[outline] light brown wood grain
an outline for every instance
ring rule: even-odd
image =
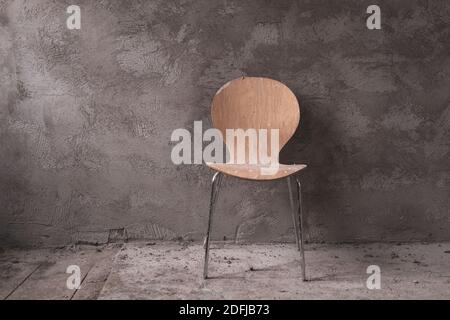
[[[300,120],[300,109],[298,101],[292,91],[282,83],[268,78],[250,77],[243,77],[231,81],[220,88],[213,99],[211,113],[213,126],[221,131],[228,148],[232,145],[231,141],[227,141],[226,129],[240,129],[244,130],[251,129],[268,129],[269,145],[267,149],[268,156],[272,156],[271,149],[270,129],[279,129],[279,144],[275,151],[277,156],[282,147],[286,144],[296,131]],[[262,166],[259,161],[258,154],[258,145],[256,149],[249,148],[249,143],[245,143],[245,164],[215,164],[207,163],[207,165],[216,170],[227,174],[246,179],[259,180],[270,180],[282,178],[299,171],[307,166],[303,165],[291,166],[285,165],[274,175],[269,176],[257,174]],[[236,155],[238,146],[235,139],[232,153]],[[250,163],[252,157],[258,159],[257,163]],[[236,163],[235,159],[231,162]]]

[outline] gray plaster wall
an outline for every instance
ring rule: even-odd
[[[172,131],[177,128],[192,129],[194,120],[203,120],[205,128],[209,127],[210,102],[216,90],[229,80],[243,75],[271,77],[288,85],[298,97],[302,110],[301,127],[280,155],[285,163],[305,163],[309,166],[300,176],[303,184],[306,236],[308,242],[450,240],[450,23],[450,1],[323,1],[256,1],[211,0],[117,1],[0,0],[0,244],[19,246],[45,246],[78,243],[99,243],[137,239],[201,239],[206,226],[212,172],[203,165],[175,165],[170,161]],[[214,222],[214,238],[248,242],[293,240],[286,181],[259,183],[225,178]],[[366,9],[371,3],[381,6],[382,30],[367,30]],[[77,3],[81,8],[81,30],[68,30],[66,7]]]

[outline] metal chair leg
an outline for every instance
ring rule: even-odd
[[[300,237],[299,237],[301,261],[302,277],[303,281],[306,281],[306,266],[304,248],[304,237],[303,222],[302,201],[301,188],[301,184],[298,178],[296,177],[298,196],[298,221],[299,231]]]
[[[203,278],[207,280],[208,267],[209,253],[210,237],[212,226],[212,219],[219,190],[222,179],[222,173],[218,172],[212,177],[212,183],[210,203],[209,216],[206,237],[205,235],[204,246],[205,250],[204,263]]]
[[[298,229],[297,220],[297,216],[295,210],[292,192],[291,181],[291,177],[287,177],[286,181],[287,180],[289,195],[290,204],[292,217],[295,233],[295,238],[298,249],[300,252],[300,241]]]

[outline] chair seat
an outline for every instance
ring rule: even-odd
[[[273,174],[263,174],[262,169],[267,167],[267,166],[255,164],[235,164],[213,163],[208,163],[207,161],[206,165],[215,170],[231,176],[249,180],[274,180],[284,178],[296,173],[302,169],[306,168],[306,165],[298,164],[290,165],[280,164],[277,172]]]

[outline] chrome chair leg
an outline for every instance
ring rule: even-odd
[[[218,195],[220,186],[222,179],[222,173],[216,172],[212,179],[212,183],[210,203],[209,216],[208,222],[207,231],[204,242],[204,247],[205,251],[204,262],[203,278],[207,280],[208,267],[209,253],[210,237],[212,226],[212,220],[216,202]]]
[[[298,178],[296,177],[297,188],[298,194],[298,220],[297,224],[299,228],[299,232],[300,236],[299,239],[300,249],[301,261],[302,277],[303,281],[306,281],[306,266],[304,248],[304,235],[303,222],[302,201],[301,188],[301,184]]]
[[[287,182],[288,186],[289,196],[291,211],[294,229],[295,231],[295,238],[298,249],[300,252],[300,239],[298,229],[297,220],[297,216],[295,210],[292,192],[291,181],[291,177],[287,177]]]

